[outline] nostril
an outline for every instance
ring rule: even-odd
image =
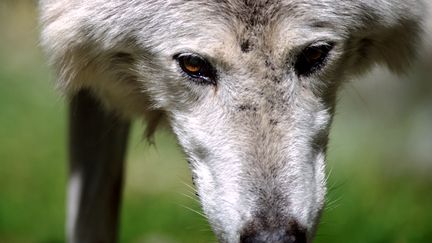
[[[289,231],[284,229],[275,229],[273,230],[249,231],[245,231],[240,237],[240,243],[306,243],[306,236],[305,232],[295,229]]]

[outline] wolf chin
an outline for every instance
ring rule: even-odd
[[[147,122],[146,136],[150,139],[160,123],[166,122],[175,134],[189,161],[192,174],[203,209],[219,242],[312,242],[325,200],[325,157],[329,130],[334,112],[338,89],[347,80],[364,72],[376,64],[382,64],[397,72],[403,71],[413,56],[422,31],[423,4],[416,0],[220,0],[169,0],[165,1],[145,0],[42,0],[39,4],[42,30],[41,42],[57,75],[57,86],[67,96],[70,107],[70,172],[67,231],[69,242],[115,242],[123,174],[123,162],[130,120],[144,118]]]

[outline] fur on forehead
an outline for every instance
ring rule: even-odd
[[[336,4],[331,0],[219,0],[207,1],[198,0],[194,1],[186,1],[197,9],[204,7],[215,17],[208,20],[218,19],[224,21],[226,26],[232,29],[243,51],[250,51],[257,42],[261,42],[271,34],[275,34],[274,29],[278,28],[292,34],[297,30],[306,36],[313,34],[318,30],[328,32],[334,39],[346,39],[347,50],[355,46],[354,55],[363,59],[353,61],[360,73],[374,63],[384,63],[393,71],[399,72],[404,69],[415,54],[415,48],[422,33],[421,20],[424,14],[423,2],[416,0],[403,1],[391,0],[385,0],[377,2],[372,0],[341,0]]]
[[[352,31],[356,28],[361,29],[365,29],[380,22],[384,25],[389,26],[400,20],[400,24],[406,24],[409,22],[418,22],[422,14],[422,2],[417,0],[412,0],[404,2],[393,0],[384,0],[379,2],[368,0],[341,0],[336,4],[330,0],[219,0],[208,1],[198,0],[189,1],[181,0],[176,0],[171,6],[176,11],[182,9],[188,15],[194,15],[198,11],[206,9],[205,13],[212,12],[211,15],[219,17],[214,19],[222,18],[233,24],[237,24],[241,23],[245,28],[249,30],[255,27],[259,28],[282,20],[291,21],[296,19],[304,23],[317,27],[335,27],[341,30]],[[182,4],[182,8],[177,8]]]

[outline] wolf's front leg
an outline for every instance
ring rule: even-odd
[[[69,127],[70,135],[69,155],[70,165],[67,222],[68,242],[73,243],[107,243],[116,242],[119,213],[122,192],[124,161],[129,128],[129,122],[121,119],[113,113],[105,110],[89,91],[83,90],[72,96],[70,103],[70,123]]]

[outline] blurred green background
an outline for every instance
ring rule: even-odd
[[[328,158],[329,186],[328,204],[315,242],[392,242],[396,243],[415,242],[432,242],[432,53],[425,52],[423,60],[416,63],[406,77],[398,78],[382,70],[374,70],[366,78],[348,83],[341,94],[338,111],[332,131]],[[23,242],[64,242],[65,192],[67,168],[66,159],[66,112],[63,100],[53,88],[53,79],[38,46],[37,14],[34,1],[18,0],[13,1],[1,0],[0,5],[0,242],[14,243]],[[200,211],[199,205],[194,198],[188,168],[173,136],[166,132],[158,132],[156,139],[157,147],[149,147],[142,140],[142,125],[138,122],[134,126],[128,157],[127,177],[121,221],[121,242],[167,243],[188,242],[216,242],[204,218],[194,211]]]

